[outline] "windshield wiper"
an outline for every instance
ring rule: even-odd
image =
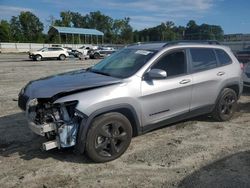
[[[89,68],[91,69],[88,69],[88,71],[98,74],[105,75],[106,76],[110,76],[110,74],[108,73],[97,70],[93,69]]]

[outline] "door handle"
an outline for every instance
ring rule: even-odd
[[[189,79],[185,79],[179,82],[181,84],[186,84],[192,81]]]
[[[225,74],[225,72],[219,72],[218,71],[217,76],[221,76]]]

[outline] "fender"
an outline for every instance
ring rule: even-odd
[[[134,106],[132,106],[128,104],[117,104],[119,105],[115,105],[102,108],[95,111],[89,116],[85,115],[78,111],[76,112],[81,114],[83,118],[78,131],[77,138],[77,143],[76,147],[79,152],[82,153],[84,152],[85,148],[87,134],[92,122],[94,119],[96,117],[102,114],[104,114],[113,111],[118,111],[122,109],[126,109],[130,111],[132,114],[135,121],[135,125],[131,128],[135,129],[135,130],[137,134],[138,135],[142,134],[142,129],[140,121],[138,115],[133,107]]]

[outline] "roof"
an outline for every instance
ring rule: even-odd
[[[58,31],[60,33],[75,34],[90,35],[96,35],[103,36],[104,34],[104,33],[95,29],[80,28],[68,27],[64,27],[52,26],[50,29],[50,31],[54,29]]]
[[[186,40],[182,40],[178,41],[173,41],[161,42],[157,42],[137,43],[126,46],[133,49],[151,50],[159,50],[165,47],[170,46],[179,45],[183,46],[188,45],[195,45],[212,46],[221,46],[219,42],[217,41],[210,40],[196,41],[189,40],[185,41]]]
[[[148,50],[159,50],[166,44],[162,42],[156,42],[158,43],[152,42],[154,43],[139,43],[126,46],[132,49]]]

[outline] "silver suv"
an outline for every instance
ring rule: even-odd
[[[93,161],[104,162],[116,159],[124,153],[128,147],[132,137],[174,122],[203,114],[209,114],[219,121],[228,121],[232,116],[243,86],[241,75],[242,71],[239,63],[229,48],[210,42],[172,42],[168,43],[155,43],[131,45],[117,52],[90,68],[48,77],[29,82],[19,93],[19,107],[25,111],[31,130],[41,136],[46,136],[50,141],[43,143],[43,149],[48,150],[55,148],[63,148],[75,146],[80,152],[86,152]]]

